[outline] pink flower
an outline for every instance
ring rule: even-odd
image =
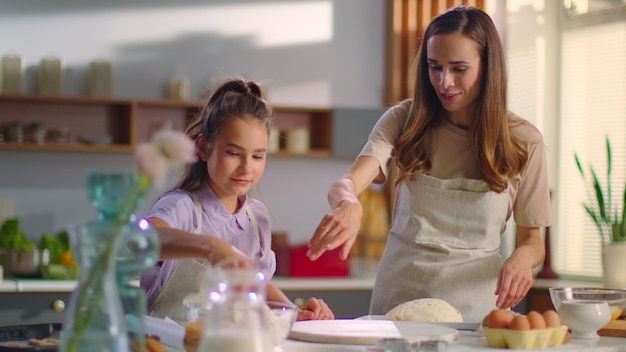
[[[167,157],[169,161],[174,167],[178,167],[196,161],[195,147],[195,143],[183,133],[171,130],[163,130],[156,133],[153,138],[153,143],[162,150],[163,154]]]
[[[183,133],[181,132],[169,130],[163,130],[156,133],[153,137],[151,142],[138,145],[135,151],[135,157],[138,164],[139,170],[147,175],[157,187],[161,187],[164,183],[169,173],[174,169],[195,161],[196,159],[194,142]]]

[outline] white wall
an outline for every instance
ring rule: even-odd
[[[126,0],[91,2],[76,0],[59,0],[52,2],[0,0],[0,55],[14,50],[26,58],[26,93],[35,93],[38,60],[51,53],[62,56],[65,63],[64,95],[86,95],[86,66],[91,59],[106,58],[114,63],[114,96],[153,99],[163,98],[167,81],[178,65],[192,78],[192,98],[201,98],[207,87],[227,77],[240,75],[262,81],[268,87],[270,100],[273,104],[333,107],[381,107],[384,87],[384,2],[376,0],[276,1],[249,0],[245,1],[207,0],[152,1]],[[22,219],[24,230],[30,238],[37,238],[42,232],[59,231],[69,222],[84,222],[96,215],[86,200],[85,179],[88,171],[131,171],[133,163],[130,155],[98,153],[47,153],[0,150],[0,196],[10,196],[16,199],[16,215]],[[275,230],[288,232],[292,243],[305,242],[328,209],[326,193],[331,182],[350,166],[351,160],[323,159],[270,158],[260,189],[261,196],[271,210]]]
[[[274,104],[322,106],[377,107],[381,105],[383,92],[385,3],[378,0],[328,0],[294,1],[242,0],[234,1],[216,0],[144,1],[138,0],[101,2],[73,0],[57,0],[52,2],[0,0],[0,27],[5,35],[0,36],[0,54],[15,51],[26,58],[26,90],[35,93],[37,68],[41,58],[51,54],[61,56],[65,63],[64,92],[69,95],[84,95],[86,91],[86,68],[91,60],[102,58],[110,60],[114,63],[114,95],[122,97],[159,98],[164,96],[168,79],[178,70],[192,77],[192,97],[202,98],[208,87],[228,77],[240,75],[266,83],[270,90],[270,99]]]

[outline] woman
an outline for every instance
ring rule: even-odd
[[[333,183],[329,192],[329,202],[333,210],[324,216],[309,243],[309,257],[314,260],[325,251],[341,246],[341,256],[346,259],[358,233],[362,209],[357,196],[373,182],[386,182],[394,158],[398,169],[397,194],[392,226],[378,271],[369,314],[384,314],[395,306],[413,299],[431,297],[445,300],[460,310],[465,317],[481,318],[494,308],[508,308],[517,305],[527,293],[533,281],[532,269],[543,262],[545,255],[539,228],[551,225],[552,220],[544,145],[541,133],[528,122],[507,111],[505,58],[495,26],[487,14],[474,7],[455,7],[433,19],[427,28],[415,62],[416,79],[412,98],[389,109],[376,124],[364,148],[346,174]],[[499,253],[500,237],[512,212],[517,226],[517,248],[503,264]]]

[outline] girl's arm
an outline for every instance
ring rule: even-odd
[[[499,272],[497,285],[495,293],[498,297],[496,304],[499,308],[504,309],[515,306],[520,303],[531,287],[533,282],[533,268],[543,263],[545,255],[545,251],[539,227],[526,227],[517,225],[517,247],[505,262]]]
[[[363,210],[358,198],[359,194],[369,186],[381,172],[379,161],[372,157],[364,156],[358,158],[347,173],[333,183],[328,194],[328,200],[333,210],[324,216],[308,244],[309,248],[307,255],[311,260],[315,260],[327,250],[331,250],[341,246],[340,257],[345,260],[348,256],[358,234]]]
[[[214,236],[200,236],[196,234],[170,227],[168,223],[158,218],[148,218],[149,222],[158,234],[161,247],[159,259],[162,260],[186,258],[206,259],[212,264],[216,264],[222,260],[227,259],[233,261],[227,266],[232,266],[248,268],[253,266],[252,260],[230,244]]]

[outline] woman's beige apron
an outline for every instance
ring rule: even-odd
[[[443,180],[420,174],[399,186],[395,207],[395,215],[377,275],[369,314],[383,315],[399,304],[419,298],[436,298],[444,300],[461,311],[465,319],[480,319],[495,307],[497,274],[502,264],[502,260],[499,254],[500,236],[506,225],[509,198],[508,192],[498,193],[491,191],[485,182],[480,180],[464,179]]]
[[[185,305],[197,303],[202,304],[206,302],[206,295],[208,291],[208,283],[205,276],[210,264],[207,260],[191,259],[179,259],[170,276],[149,310],[150,315],[162,318],[168,317],[179,322],[187,321]],[[200,234],[202,226],[202,206],[196,194],[192,194],[197,222],[197,226],[194,233]],[[261,247],[258,257],[263,257],[264,254],[260,242],[260,237],[256,218],[248,204],[246,210],[254,229],[257,241]]]

